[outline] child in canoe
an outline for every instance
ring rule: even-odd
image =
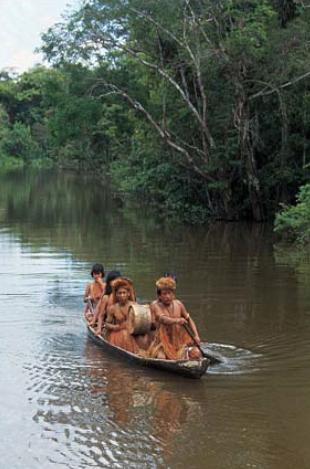
[[[96,335],[100,335],[102,332],[103,325],[106,319],[107,312],[107,308],[113,304],[112,287],[112,282],[117,278],[121,277],[121,273],[118,271],[112,271],[108,273],[106,279],[106,283],[105,290],[98,303],[96,307],[94,315],[90,322],[90,326],[94,327],[97,324],[95,331]]]
[[[132,283],[129,279],[120,277],[112,282],[112,297],[113,305],[107,308],[107,316],[105,324],[105,327],[107,331],[107,340],[113,345],[136,354],[139,352],[139,348],[135,339],[129,332],[128,327],[128,319],[130,306],[135,303],[135,296]]]
[[[176,299],[176,281],[170,276],[161,278],[156,282],[157,294],[157,300],[151,304],[152,315],[157,324],[157,328],[154,339],[148,351],[148,355],[153,358],[168,359],[174,360],[183,359],[200,359],[202,354],[187,331],[186,326],[190,327],[194,334],[195,342],[199,344],[200,340],[196,326],[182,302]]]
[[[84,296],[84,301],[86,305],[84,313],[86,318],[89,320],[93,317],[94,310],[103,294],[106,285],[104,281],[104,268],[102,264],[97,263],[93,265],[91,272],[91,276],[94,280],[86,286]]]

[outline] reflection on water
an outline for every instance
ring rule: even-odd
[[[23,172],[0,176],[0,310],[0,390],[2,398],[0,402],[1,469],[38,468],[132,467],[213,468],[308,469],[310,457],[308,438],[310,424],[309,373],[310,298],[308,285],[309,259],[303,258],[297,265],[273,248],[270,227],[262,225],[230,224],[196,228],[164,225],[140,210],[127,211],[119,207],[109,190],[103,190],[90,178],[54,172]],[[133,278],[142,301],[154,298],[154,281],[163,271],[170,270],[177,272],[179,294],[195,319],[205,341],[202,347],[220,354],[225,358],[198,382],[134,366],[107,355],[87,338],[81,315],[81,296],[89,276],[89,267],[95,261],[102,261],[107,269],[118,268]]]

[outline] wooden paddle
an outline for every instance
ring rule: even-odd
[[[217,364],[222,362],[222,360],[218,357],[205,352],[201,347],[197,340],[196,339],[194,333],[188,324],[184,324],[184,327],[187,332],[189,335],[193,340],[195,344],[200,351],[203,357],[207,358],[209,359],[211,364]]]
[[[87,302],[88,307],[93,316],[94,316],[94,312],[95,314],[94,310],[93,305],[90,299],[88,299]]]
[[[90,299],[89,300],[88,298],[87,303],[92,314],[94,314],[94,311],[92,303]]]

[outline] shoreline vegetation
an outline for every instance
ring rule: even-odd
[[[280,238],[308,245],[310,240],[310,10],[299,0],[260,0],[217,2],[210,0],[151,0],[147,2],[140,0],[88,0],[77,10],[67,13],[63,20],[44,33],[42,51],[50,67],[39,65],[17,76],[6,70],[0,71],[0,171],[29,165],[37,167],[56,166],[95,173],[98,180],[108,175],[121,197],[143,200],[150,206],[165,216],[173,216],[183,222],[200,224],[213,220],[228,220],[274,221],[275,231]]]

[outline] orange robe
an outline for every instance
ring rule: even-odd
[[[178,324],[174,324],[168,325],[159,322],[157,330],[155,336],[154,340],[149,349],[149,355],[152,357],[157,357],[158,352],[162,352],[166,355],[167,359],[176,360],[186,358],[186,348],[194,343],[191,338],[186,331],[184,327]],[[180,316],[169,313],[169,317],[180,317]],[[168,315],[163,312],[162,311],[162,315]]]
[[[121,348],[133,353],[139,353],[139,348],[133,336],[129,333],[127,328],[123,328],[123,329],[115,331],[111,330],[107,331],[107,340],[113,345]],[[128,318],[127,314],[119,310],[114,313],[114,324],[117,325],[125,326]]]

